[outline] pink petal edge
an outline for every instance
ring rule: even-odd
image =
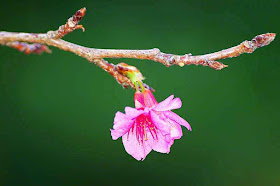
[[[164,111],[167,109],[165,109],[170,103],[174,97],[174,95],[170,95],[170,96],[161,102],[153,108],[153,110],[160,111]]]
[[[134,108],[130,107],[125,107],[125,115],[126,115],[132,119],[133,119],[144,113],[144,111],[142,110],[138,110]]]
[[[180,98],[176,98],[172,100],[169,99],[175,97],[172,95],[170,96],[165,100],[161,102],[156,106],[152,109],[158,111],[165,111],[172,110],[176,109],[181,108],[182,104],[181,100]]]
[[[175,122],[186,127],[189,131],[192,131],[190,124],[185,120],[173,112],[169,111],[165,112],[164,111],[164,115]]]
[[[169,146],[169,142],[166,141],[165,136],[160,133],[157,134],[158,138],[158,140],[154,140],[150,133],[148,133],[147,136],[148,136],[148,140],[146,141],[153,150],[161,153],[167,153],[167,155],[170,151],[170,147],[172,146]]]
[[[113,129],[120,129],[127,128],[131,127],[131,126],[134,121],[132,120],[126,115],[121,112],[118,111],[115,115]]]
[[[130,135],[130,133],[128,138],[127,135],[129,134],[125,133],[127,134],[123,135],[122,139],[124,147],[128,154],[129,154],[135,158],[135,159],[139,161],[141,160],[143,161],[150,152],[151,152],[152,148],[144,142],[143,144],[139,144],[139,143],[136,138],[136,135]]]

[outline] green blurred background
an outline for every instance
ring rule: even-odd
[[[53,54],[31,55],[27,56],[11,48],[0,47],[0,185],[120,185],[153,185],[280,185],[280,144],[279,73],[280,69],[279,38],[268,46],[260,49],[251,54],[245,54],[237,58],[221,60],[230,66],[222,71],[216,71],[206,67],[198,66],[173,67],[167,68],[161,64],[146,60],[126,59],[107,59],[113,63],[125,62],[138,67],[146,78],[145,82],[156,89],[155,96],[159,102],[172,94],[182,99],[184,105],[176,112],[192,124],[193,131],[189,132],[184,128],[184,136],[173,145],[169,155],[151,152],[144,162],[138,162],[125,152],[121,140],[112,141],[109,130],[112,126],[115,112],[124,110],[124,106],[133,106],[133,90],[125,90],[109,75],[84,59],[71,53],[52,48]],[[223,1],[158,1],[154,0],[140,1],[69,1],[15,1],[11,0],[0,3],[1,31],[43,32],[56,29],[65,22],[79,8],[86,6],[88,11],[81,23],[86,27],[86,33],[79,30],[68,35],[63,39],[84,46],[99,48],[138,49],[160,48],[163,52],[178,54],[192,53],[193,55],[209,53],[236,45],[259,34],[270,32],[280,33],[279,17],[280,7],[279,1],[265,0],[245,1],[241,0]]]

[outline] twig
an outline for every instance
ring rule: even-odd
[[[14,48],[22,52],[23,52],[28,55],[29,54],[33,53],[36,54],[40,54],[44,52],[50,53],[52,52],[48,47],[48,46],[36,43],[32,44],[27,43],[23,42],[13,41],[15,42],[10,42],[6,43],[6,46],[8,46],[12,48]]]
[[[195,65],[199,65],[208,66],[216,70],[220,70],[228,66],[216,61],[220,59],[236,57],[244,53],[252,53],[256,49],[267,45],[274,40],[276,33],[268,33],[259,35],[255,37],[250,41],[245,41],[234,47],[217,52],[203,55],[193,56],[190,54],[181,55],[167,54],[162,52],[157,48],[146,50],[132,50],[110,49],[98,49],[85,47],[68,42],[61,39],[60,38],[76,29],[84,29],[82,25],[78,25],[79,22],[85,14],[86,9],[82,8],[75,13],[72,17],[68,19],[67,23],[55,31],[50,31],[46,33],[37,34],[33,33],[28,33],[0,32],[0,44],[16,48],[26,53],[27,50],[21,50],[15,45],[33,46],[25,44],[21,42],[37,43],[41,46],[47,45],[56,47],[62,50],[69,51],[87,59],[90,62],[92,62],[103,69],[110,74],[121,84],[125,87],[132,86],[130,87],[135,88],[129,78],[117,71],[114,65],[107,62],[102,58],[123,58],[146,59],[161,63],[167,66],[177,65],[181,66],[194,64]],[[46,49],[42,51],[50,51]],[[35,49],[33,53],[37,52]]]
[[[82,29],[84,33],[85,29],[83,26],[84,25],[78,25],[78,24],[84,16],[86,11],[86,8],[84,7],[77,11],[73,16],[68,19],[65,25],[60,26],[58,30],[54,31],[50,31],[47,33],[50,38],[52,38],[56,39],[61,38],[67,34],[77,29]]]

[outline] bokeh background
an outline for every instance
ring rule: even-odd
[[[121,140],[112,141],[109,130],[112,126],[115,112],[124,110],[124,106],[133,106],[133,90],[125,90],[109,75],[84,59],[71,53],[52,48],[53,54],[31,55],[27,56],[13,49],[0,46],[0,185],[153,185],[280,185],[280,117],[279,82],[280,60],[279,36],[275,41],[268,46],[257,50],[252,54],[245,54],[237,58],[221,60],[230,66],[222,71],[216,71],[206,67],[198,66],[173,67],[167,68],[161,64],[146,60],[126,59],[107,59],[113,63],[125,62],[139,68],[147,79],[145,82],[156,89],[155,96],[159,102],[172,94],[182,99],[184,105],[176,112],[192,124],[192,133],[183,128],[184,136],[173,145],[169,155],[151,152],[143,162],[138,162],[125,152]],[[279,0],[265,0],[245,1],[241,0],[221,1],[174,0],[170,1],[147,0],[143,1],[75,1],[71,0],[65,1],[34,1],[30,0],[20,1],[1,1],[0,14],[1,22],[0,31],[44,32],[56,29],[65,22],[79,8],[86,6],[88,11],[81,23],[86,27],[86,33],[78,30],[63,38],[68,41],[85,46],[98,48],[139,49],[159,48],[164,52],[178,54],[192,53],[193,55],[209,53],[236,45],[259,34],[270,32],[280,33],[279,17],[280,7]]]

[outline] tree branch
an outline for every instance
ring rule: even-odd
[[[58,30],[45,33],[35,34],[37,33],[30,33],[0,32],[0,44],[15,48],[28,54],[31,53],[35,53],[50,52],[50,50],[44,45],[53,46],[65,51],[69,51],[78,55],[97,65],[113,76],[117,81],[125,87],[132,86],[130,87],[135,88],[130,79],[116,69],[116,66],[107,62],[102,58],[123,58],[146,59],[161,63],[168,67],[168,66],[177,65],[181,66],[194,64],[195,65],[199,65],[208,66],[216,70],[220,70],[228,66],[215,60],[236,57],[244,53],[252,53],[258,48],[268,45],[273,41],[276,35],[275,33],[268,33],[259,35],[255,37],[250,41],[245,41],[238,45],[221,51],[203,55],[193,56],[190,54],[181,55],[167,54],[162,52],[157,48],[146,50],[132,50],[110,49],[99,49],[80,46],[60,39],[67,34],[77,29],[84,29],[82,25],[77,25],[85,14],[86,9],[82,8],[75,13],[72,17],[70,17],[65,25],[60,26]],[[23,42],[33,43],[37,44],[28,44]]]

